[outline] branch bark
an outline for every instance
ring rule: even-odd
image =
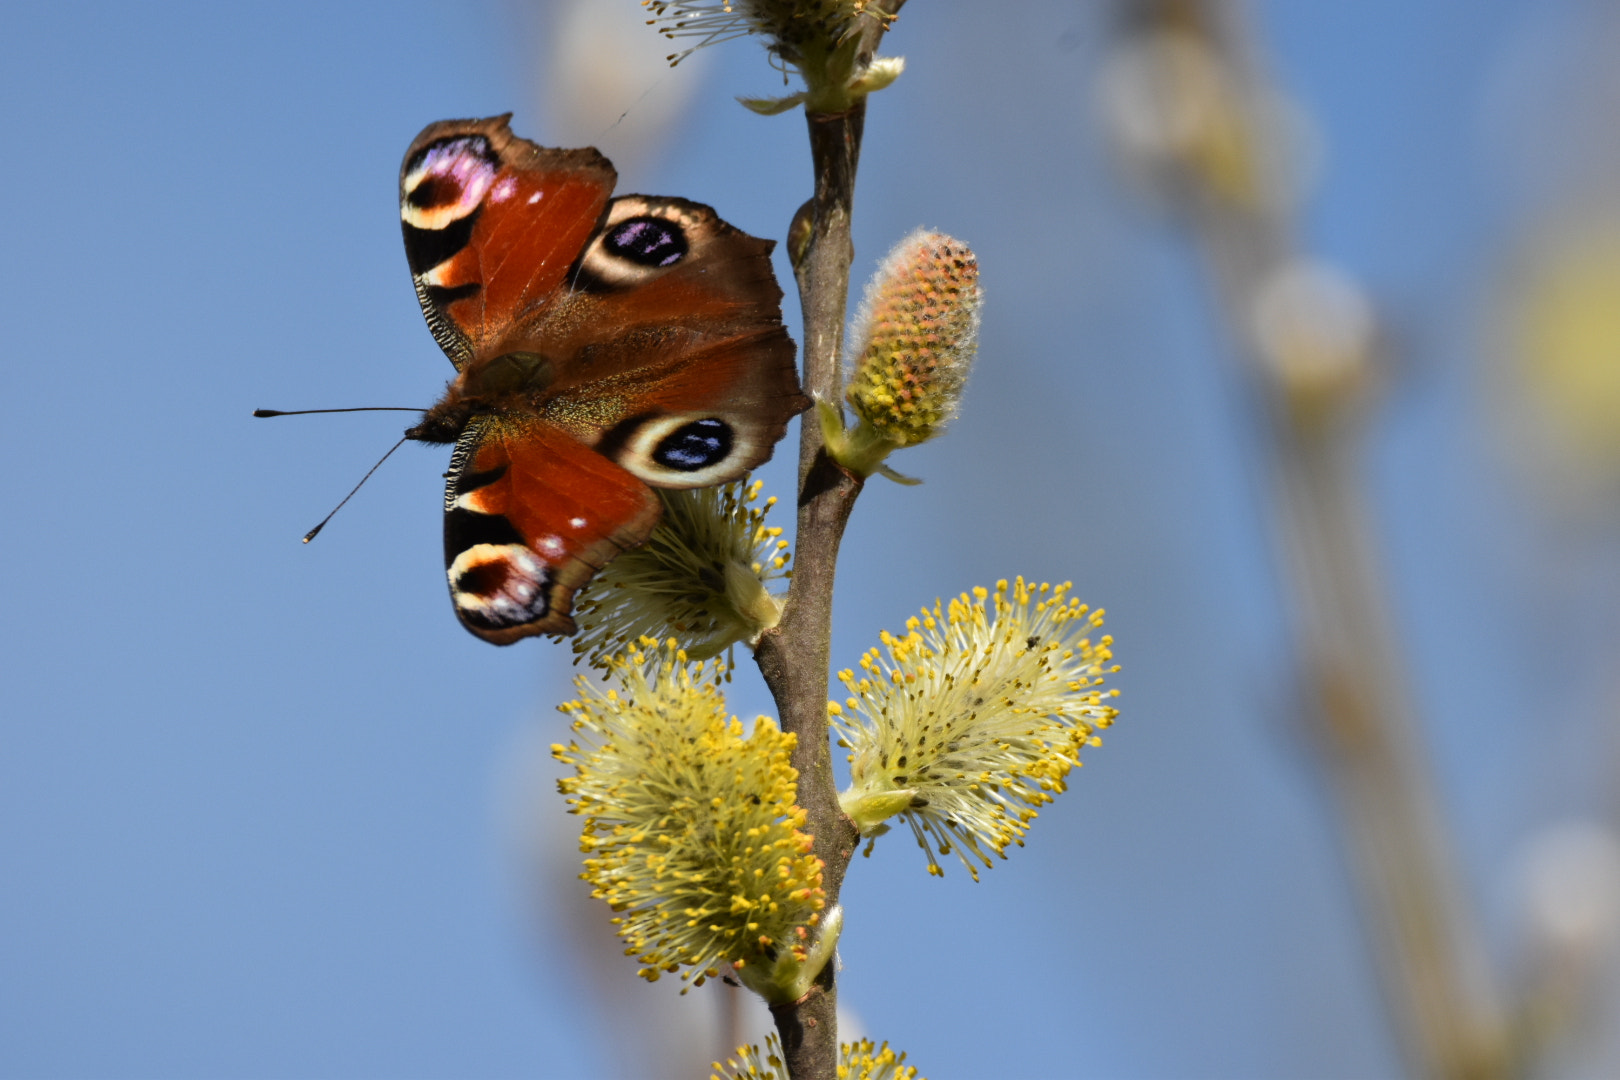
[[[777,704],[783,728],[797,736],[792,762],[798,773],[798,796],[823,867],[823,881],[828,911],[837,903],[844,874],[859,838],[855,826],[840,809],[831,764],[827,712],[833,584],[839,545],[863,481],[835,465],[824,452],[819,423],[809,413],[801,421],[798,516],[793,579],[781,623],[763,636],[754,656]],[[815,183],[814,194],[795,220],[794,264],[804,317],[803,382],[809,395],[833,403],[841,398],[840,356],[853,254],[850,225],[866,103],[864,96],[849,110],[836,114],[807,114]],[[804,999],[772,1008],[790,1076],[797,1080],[833,1080],[838,1072],[835,967],[829,963]],[[890,20],[906,0],[882,0],[861,17],[858,69],[869,62]]]

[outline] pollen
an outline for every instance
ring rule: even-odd
[[[810,933],[825,906],[821,862],[811,853],[812,839],[804,830],[805,812],[795,804],[797,774],[789,762],[795,738],[762,716],[748,729],[728,713],[719,687],[722,663],[694,664],[674,642],[645,639],[607,664],[611,690],[581,675],[578,698],[560,707],[573,721],[574,740],[553,748],[553,755],[576,773],[558,782],[572,812],[584,819],[580,847],[585,856],[582,877],[616,914],[615,929],[649,981],[679,970],[681,980],[697,986],[723,968],[764,978],[806,958]]]
[[[852,1043],[841,1044],[837,1067],[838,1080],[923,1080],[915,1066],[904,1065],[906,1054],[891,1049],[887,1042],[875,1044],[869,1039],[862,1039]],[[735,1056],[723,1065],[717,1062],[713,1064],[711,1080],[789,1080],[778,1036],[773,1032],[767,1036],[763,1050],[752,1044],[739,1047]]]
[[[657,492],[664,506],[661,521],[644,545],[619,555],[581,591],[573,613],[580,631],[570,642],[576,657],[597,668],[644,637],[678,638],[691,660],[714,657],[740,641],[751,641],[781,618],[781,600],[771,589],[791,576],[791,554],[779,528],[766,523],[776,497],[761,500],[762,482],[745,479],[720,486],[693,490]]]
[[[1011,846],[1021,846],[1037,811],[1062,793],[1082,750],[1100,744],[1096,733],[1114,723],[1116,690],[1103,688],[1105,677],[1115,672],[1112,637],[1099,635],[1105,614],[1069,596],[1070,585],[1029,584],[1021,578],[938,603],[908,624],[905,636],[882,634],[882,649],[872,649],[860,659],[861,675],[849,669],[838,676],[851,696],[845,708],[829,716],[842,744],[850,749],[851,786],[839,797],[844,809],[870,838],[885,819],[899,813],[909,824],[933,875],[944,873],[936,856],[955,853],[975,879]]]

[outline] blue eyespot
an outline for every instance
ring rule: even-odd
[[[610,253],[643,266],[662,268],[674,265],[688,253],[688,244],[683,232],[672,222],[663,218],[644,216],[629,219],[614,226],[604,237],[604,245]]]
[[[662,466],[682,472],[693,472],[706,468],[723,460],[732,452],[733,436],[730,426],[718,419],[704,418],[684,425],[662,439],[652,453],[653,459]]]

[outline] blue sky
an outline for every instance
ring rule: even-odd
[[[395,415],[251,421],[251,408],[429,404],[451,371],[424,326],[406,272],[393,199],[400,154],[427,121],[515,110],[515,130],[548,143],[560,126],[541,77],[553,13],[515,3],[281,4],[25,5],[8,12],[0,80],[4,246],[6,513],[0,744],[0,1075],[22,1077],[627,1076],[619,1029],[595,1009],[561,886],[533,889],[524,836],[572,833],[536,749],[562,736],[566,651],[540,640],[496,650],[459,628],[444,597],[438,527],[443,449],[406,446],[309,548],[297,541],[398,435]],[[845,541],[833,655],[841,667],[933,598],[1014,574],[1063,581],[1108,610],[1123,669],[1122,720],[1018,851],[975,884],[956,867],[938,882],[899,833],[849,874],[841,988],[863,1023],[934,1077],[1363,1077],[1397,1070],[1320,781],[1289,721],[1294,691],[1260,443],[1191,245],[1121,180],[1097,123],[1091,90],[1103,48],[1095,4],[913,0],[889,42],[910,67],[871,107],[856,212],[857,275],[919,223],[954,232],[977,250],[987,297],[980,359],[963,416],[949,436],[894,463],[924,486],[870,485]],[[1315,119],[1326,153],[1301,225],[1304,244],[1357,276],[1400,328],[1404,363],[1372,425],[1363,467],[1436,777],[1472,896],[1504,964],[1511,955],[1509,877],[1518,846],[1539,823],[1596,807],[1606,780],[1588,757],[1606,687],[1595,671],[1617,628],[1582,597],[1613,594],[1613,537],[1559,534],[1498,453],[1479,375],[1489,283],[1536,198],[1492,154],[1487,105],[1522,41],[1581,4],[1266,2],[1253,7],[1271,72]],[[653,68],[620,108],[689,82],[693,105],[652,145],[623,147],[620,188],[693,197],[754,234],[778,237],[810,188],[802,119],[754,117],[731,101],[781,85],[750,42],[731,42],[688,71]],[[741,715],[771,711],[768,696],[745,670],[733,698]],[[1574,550],[1570,580],[1547,586],[1548,559]],[[777,460],[762,475],[784,497],[791,471]]]

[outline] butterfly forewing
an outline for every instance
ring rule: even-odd
[[[512,135],[503,116],[481,121],[448,121],[428,126],[413,143],[400,170],[400,200],[407,255],[423,310],[437,340],[459,369],[497,346],[522,316],[555,295],[597,225],[617,175],[597,150],[548,150]]]

